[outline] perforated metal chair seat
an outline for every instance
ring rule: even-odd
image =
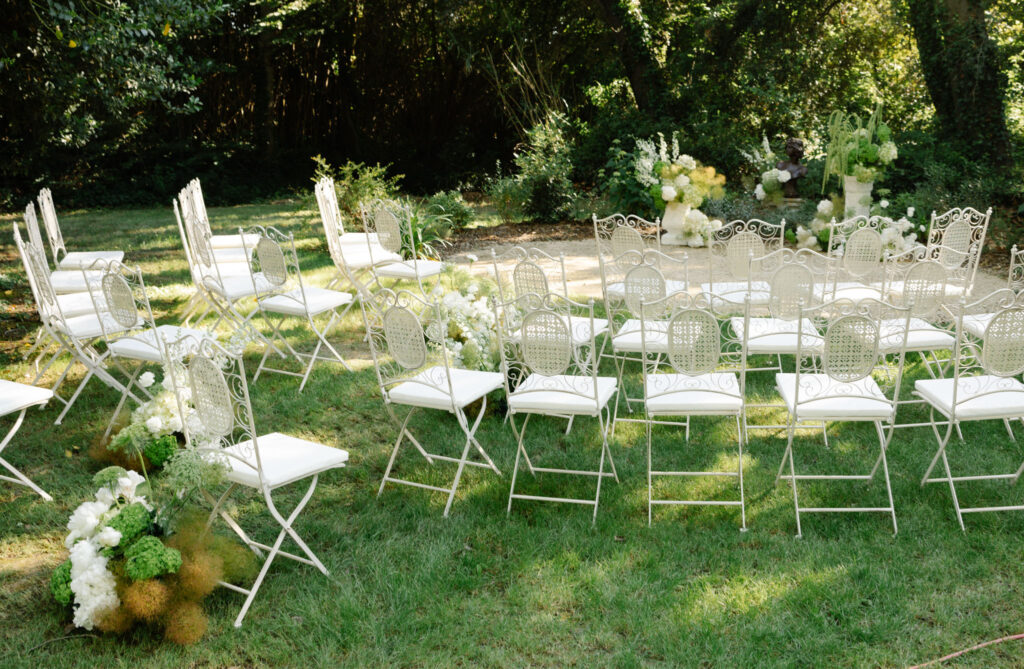
[[[303,302],[303,290],[298,288],[287,292],[258,300],[263,309],[273,312],[293,316],[318,315],[353,302],[353,296],[349,293],[316,287],[304,287],[305,302]]]
[[[955,387],[953,379],[923,379],[915,382],[915,392],[948,418],[953,410],[953,390],[957,386],[957,397],[956,414],[957,419],[977,420],[1024,417],[1024,385],[1016,378],[991,375],[981,375],[969,377],[961,377]]]
[[[792,373],[778,373],[776,377],[776,386],[790,413],[795,413],[797,421],[817,419],[822,420],[848,421],[867,420],[873,421],[889,419],[893,412],[893,405],[885,396],[874,379],[869,376],[852,382],[843,382],[833,379],[826,374],[800,374],[799,405],[797,407],[797,375]]]
[[[163,361],[157,339],[158,334],[164,342],[175,342],[188,335],[196,339],[195,346],[201,341],[206,339],[215,340],[213,336],[201,330],[171,325],[159,325],[155,330],[149,329],[127,336],[116,339],[109,344],[109,348],[113,356],[161,364]],[[186,347],[180,353],[192,353]]]
[[[801,352],[818,354],[822,350],[823,339],[811,319],[805,318],[800,321],[766,317],[750,319],[749,338],[747,351],[752,354],[787,355],[796,354],[799,343]],[[744,331],[744,317],[732,317],[729,325],[738,338],[742,339]]]
[[[535,373],[530,375],[508,396],[508,405],[514,412],[596,416],[605,407],[617,389],[617,380],[613,377],[597,377],[596,400],[593,377],[574,376],[547,376]]]
[[[76,251],[71,252],[64,256],[58,264],[59,270],[72,270],[85,268],[93,265],[96,261],[101,260],[105,262],[122,262],[124,255],[124,251]]]
[[[394,403],[425,408],[449,410],[453,400],[456,407],[463,408],[503,386],[504,380],[500,373],[452,368],[450,371],[453,388],[448,388],[447,378],[443,366],[435,366],[422,371],[411,380],[398,384],[388,391],[388,400]]]
[[[743,405],[737,374],[718,372],[692,376],[681,374],[653,374],[647,377],[647,386],[645,396],[645,408],[650,415],[671,416],[669,415],[733,414],[738,413]]]
[[[264,480],[271,489],[289,484],[335,468],[344,467],[349,458],[347,451],[276,432],[257,437],[259,454]],[[231,482],[259,489],[261,485],[259,472],[248,464],[233,457],[222,458],[229,467],[226,477]],[[233,453],[248,460],[253,460],[251,439],[223,449],[229,453]]]

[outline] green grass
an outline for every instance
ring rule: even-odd
[[[49,571],[65,557],[62,541],[68,516],[93,490],[89,479],[98,466],[83,453],[102,430],[118,397],[94,381],[61,426],[52,425],[58,406],[31,413],[5,456],[58,500],[47,504],[23,488],[0,483],[0,666],[9,667],[92,666],[569,666],[897,666],[926,661],[981,641],[1021,631],[1023,516],[1015,513],[969,515],[966,535],[956,525],[948,489],[917,484],[936,446],[929,429],[898,431],[889,455],[900,531],[894,538],[886,514],[805,515],[803,539],[796,539],[791,492],[773,481],[786,444],[779,433],[754,432],[744,461],[750,532],[740,533],[736,509],[656,509],[653,527],[646,524],[645,444],[640,424],[620,424],[613,450],[622,483],[605,482],[596,526],[586,507],[517,502],[510,517],[504,514],[515,448],[512,434],[496,414],[485,418],[478,436],[504,473],[503,479],[475,468],[465,474],[450,519],[441,518],[444,496],[396,485],[375,496],[396,432],[385,415],[355,315],[345,322],[341,340],[357,371],[319,365],[303,395],[292,378],[267,374],[251,387],[259,430],[277,430],[349,450],[349,467],[326,474],[296,528],[332,572],[328,579],[309,567],[282,560],[275,563],[241,630],[231,627],[242,596],[220,590],[206,600],[212,626],[198,645],[180,649],[145,631],[124,639],[78,635],[48,593]],[[71,249],[124,248],[130,262],[141,264],[163,320],[172,321],[188,275],[170,209],[66,213],[60,218]],[[726,467],[735,462],[734,427],[728,419],[696,420],[687,445],[678,429],[655,429],[655,457],[662,468]],[[326,280],[330,268],[313,211],[294,202],[210,210],[216,230],[260,221],[295,231],[310,278]],[[877,450],[870,426],[833,425],[827,450],[816,432],[800,433],[796,460],[803,469],[855,473],[869,469]],[[580,420],[566,437],[562,420],[533,418],[528,435],[536,464],[595,467],[600,449],[594,420]],[[27,368],[19,358],[33,329],[20,306],[28,296],[7,232],[0,247],[0,295],[13,309],[4,319],[4,379],[22,379]],[[1001,423],[965,426],[966,445],[952,444],[951,460],[964,473],[1015,470],[1021,457],[1020,445],[1009,442]],[[808,505],[877,504],[885,499],[880,482],[802,485],[801,502]],[[453,417],[425,411],[411,427],[427,444],[452,455],[462,446]],[[1023,503],[1023,487],[983,482],[960,488],[964,504]],[[592,483],[547,474],[535,482],[521,474],[519,490],[552,495],[592,495]],[[1021,666],[1024,646],[1014,641],[966,655],[956,666]],[[450,465],[430,466],[412,451],[399,458],[398,473],[424,482],[445,483],[454,471]],[[241,496],[234,513],[265,542],[272,530],[257,498]],[[662,493],[734,495],[729,481],[673,482]],[[752,397],[773,398],[769,373],[752,379]],[[280,506],[290,509],[300,490],[284,490]],[[912,365],[907,383],[925,372]],[[781,420],[769,411],[756,420]],[[628,382],[636,392],[636,368]]]

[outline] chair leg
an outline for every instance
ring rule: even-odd
[[[747,532],[745,512],[745,498],[743,476],[743,456],[744,436],[741,418],[737,414],[736,421],[737,425],[738,447],[739,460],[738,469],[739,486],[740,490],[741,526],[741,532]]]
[[[894,430],[890,428],[888,436],[886,436],[880,422],[875,422],[876,431],[879,437],[880,453],[879,457],[884,477],[894,531],[894,536],[898,534],[898,527],[895,510],[893,494],[891,488],[891,482],[887,462],[886,452]],[[874,472],[872,471],[872,477]]]
[[[511,480],[509,496],[506,511],[507,515],[511,513],[512,503],[514,497],[515,487],[520,461],[520,456],[525,456],[525,451],[523,446],[523,442],[527,425],[531,414],[526,414],[522,427],[518,429],[517,449],[516,458]],[[528,468],[533,472],[533,468],[529,464],[527,457]],[[510,422],[514,423],[514,418],[510,417]]]
[[[12,474],[14,478],[4,476],[0,476],[0,480],[4,480],[26,486],[38,494],[46,501],[53,501],[52,497],[4,459],[0,457],[0,464]],[[21,427],[29,407],[25,407],[20,411],[19,415],[14,424],[0,443],[0,452],[1,454]]]
[[[802,531],[800,517],[800,510],[798,496],[793,449],[793,443],[795,427],[791,416],[788,428],[787,446],[782,464],[785,465],[787,455],[788,456],[790,475],[790,480],[792,488],[797,529],[796,538],[802,538]],[[782,466],[780,466],[779,476],[781,476]]]

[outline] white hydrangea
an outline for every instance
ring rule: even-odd
[[[84,502],[73,512],[67,524],[67,528],[70,532],[65,541],[65,546],[71,548],[81,539],[90,539],[96,532],[98,527],[107,520],[107,515],[111,508],[111,503],[98,500]]]
[[[898,151],[896,146],[893,142],[889,141],[880,146],[878,154],[880,162],[887,165],[897,159],[898,155]]]
[[[117,595],[115,577],[107,568],[108,559],[100,554],[98,545],[89,540],[76,542],[70,549],[71,573],[70,588],[74,596],[74,624],[87,630],[91,630],[109,613],[121,604]]]
[[[833,209],[833,204],[831,200],[821,200],[817,206],[817,212],[821,215],[827,217],[832,215]]]
[[[688,175],[684,174],[680,174],[673,179],[673,183],[677,188],[681,189],[690,184],[690,179]]]
[[[121,533],[117,530],[109,526],[105,526],[95,535],[94,539],[98,545],[105,547],[114,547],[118,545],[122,537]]]
[[[162,419],[158,416],[153,415],[145,421],[146,428],[154,435],[158,435],[163,427],[163,423]]]
[[[755,188],[754,192],[756,199],[760,201],[764,199],[766,195],[763,185],[760,182]]]
[[[802,249],[806,248],[807,249],[820,250],[820,248],[817,237],[812,231],[802,226],[798,226],[796,230],[797,247]]]
[[[152,386],[155,382],[155,376],[152,371],[148,371],[139,376],[137,381],[138,385],[143,388],[148,388]]]
[[[666,185],[661,187],[661,198],[666,202],[670,202],[675,200],[678,194],[676,188],[670,185]]]
[[[697,165],[695,160],[692,156],[684,154],[675,162],[680,165],[685,169],[690,170],[696,169]]]
[[[777,174],[776,177],[779,182],[783,184],[788,182],[792,177],[791,173],[787,170],[776,170]]]
[[[915,215],[916,211],[915,207],[911,206],[907,208],[906,215],[907,218],[913,218]]]
[[[774,169],[771,169],[761,174],[761,180],[762,184],[767,185],[773,185],[779,182],[779,175],[778,171]]]
[[[888,208],[889,204],[890,204],[888,200],[884,199],[881,199],[879,203],[880,208],[884,209]]]

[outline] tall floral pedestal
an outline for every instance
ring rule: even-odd
[[[683,235],[683,232],[691,207],[682,203],[674,201],[667,203],[665,212],[661,222],[663,229],[667,232],[662,236],[661,243],[671,245],[684,245],[686,242]]]
[[[846,175],[844,179],[845,209],[845,213],[847,217],[859,216],[870,216],[871,194],[873,187],[873,182],[865,183],[859,182],[855,177]]]

